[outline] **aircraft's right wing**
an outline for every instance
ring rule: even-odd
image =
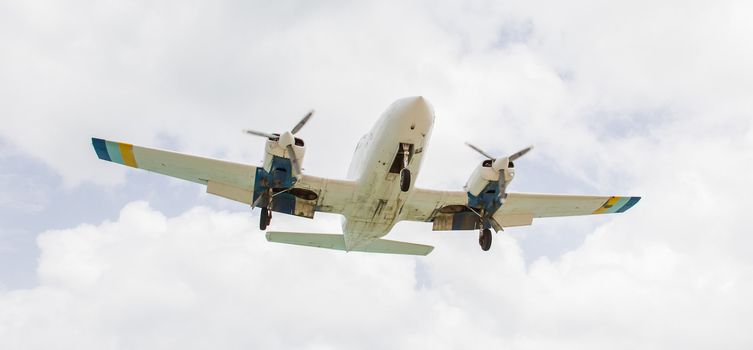
[[[250,204],[253,190],[254,179],[257,167],[249,165],[152,148],[136,146],[126,143],[110,141],[96,138],[92,138],[92,144],[97,155],[100,159],[189,181],[208,186],[211,194],[216,189],[222,193],[218,195]]]
[[[177,178],[205,185],[208,193],[247,204],[253,204],[264,190],[257,180],[266,175],[263,168],[250,165],[164,150],[138,146],[96,138],[92,138],[92,144],[97,155],[100,159]],[[303,175],[290,190],[275,194],[272,210],[302,217],[312,218],[315,212],[342,213],[351,203],[355,187],[354,181],[329,179]]]

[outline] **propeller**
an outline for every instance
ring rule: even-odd
[[[294,135],[302,129],[314,114],[314,110],[310,110],[290,131],[287,131],[281,134],[274,134],[253,130],[247,129],[243,131],[250,135],[264,137],[270,140],[275,141],[283,148],[287,151],[289,157],[296,176],[300,175],[302,171],[300,162],[297,155],[294,151],[293,146],[295,143],[295,139]]]
[[[265,137],[271,140],[277,139],[280,137],[277,135],[271,134],[263,132],[252,130],[247,129],[243,131],[248,134],[263,137]]]
[[[508,157],[510,161],[514,161],[526,154],[533,149],[533,146],[529,146],[513,154]]]
[[[507,179],[506,181],[504,170],[507,169],[510,163],[518,159],[533,149],[533,146],[529,146],[507,157],[500,158],[496,158],[474,145],[467,142],[465,144],[493,162],[491,167],[499,172],[498,189],[499,196],[504,199],[506,196]]]
[[[296,134],[309,120],[312,116],[315,110],[311,110],[297,123],[291,131],[292,134]]]

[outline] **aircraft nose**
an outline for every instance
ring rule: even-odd
[[[396,108],[399,115],[406,115],[421,121],[431,122],[434,118],[434,112],[432,107],[428,100],[422,96],[405,97],[398,101]]]
[[[421,113],[428,114],[433,114],[432,108],[427,99],[422,96],[415,96],[413,97],[409,97],[405,98],[405,103],[406,109]]]

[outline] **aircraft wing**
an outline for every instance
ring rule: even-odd
[[[215,183],[233,187],[249,193],[253,190],[254,178],[257,167],[249,165],[214,159],[137,146],[125,143],[116,142],[93,138],[92,143],[95,150],[100,159],[154,172],[173,177],[205,185]]]
[[[316,205],[315,210],[319,212],[333,213],[342,214],[349,205],[353,204],[353,197],[356,187],[355,182],[347,180],[331,179],[302,174],[301,178],[294,186],[298,188],[310,190],[317,194]]]
[[[98,158],[105,160],[193,182],[208,186],[206,192],[243,203],[252,204],[262,190],[257,183],[257,177],[266,174],[263,168],[250,165],[156,149],[100,139],[92,137],[92,143]],[[335,213],[342,213],[349,203],[356,186],[352,181],[328,179],[304,175],[293,187],[312,191],[316,196],[302,196],[293,191],[279,193],[273,202],[272,210],[293,215],[312,218],[316,211]]]
[[[534,218],[570,216],[615,213],[621,213],[629,209],[639,201],[641,197],[617,196],[599,196],[577,195],[547,194],[521,193],[509,193],[506,202],[498,212],[500,215],[523,214],[531,214]]]
[[[533,218],[571,216],[616,213],[621,213],[629,209],[639,201],[641,197],[612,196],[564,195],[558,194],[509,193],[504,205],[492,216],[501,227],[525,226],[532,224]],[[435,230],[469,230],[478,228],[478,215],[466,207],[468,197],[466,193],[461,191],[443,191],[425,190],[417,188],[414,194],[405,205],[403,212],[403,220],[433,222]]]

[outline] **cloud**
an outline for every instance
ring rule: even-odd
[[[351,327],[336,340],[326,336],[341,333],[344,319],[356,320],[361,325],[383,326],[382,321],[398,313],[411,301],[415,283],[413,258],[344,254],[267,244],[248,215],[217,212],[204,208],[195,209],[175,218],[166,218],[142,201],[125,206],[117,222],[106,222],[98,226],[85,225],[69,230],[47,232],[38,238],[42,252],[39,268],[40,286],[32,290],[6,293],[2,297],[3,322],[0,330],[3,348],[47,347],[53,344],[91,348],[114,345],[118,347],[204,347],[210,345],[228,347],[298,347],[308,344],[359,344],[358,334],[371,333],[372,327]],[[43,333],[44,337],[30,336],[37,332]],[[292,337],[285,333],[296,333],[301,335]],[[192,339],[191,334],[203,334]],[[77,337],[89,333],[91,337]],[[343,288],[343,279],[349,286]]]
[[[285,348],[369,348],[430,346],[440,348],[503,346],[520,349],[548,348],[554,345],[569,348],[677,348],[745,348],[753,342],[746,327],[751,321],[751,261],[746,249],[750,242],[745,226],[736,219],[732,190],[747,177],[735,174],[702,192],[693,192],[698,180],[713,169],[695,167],[680,175],[656,173],[654,183],[640,188],[646,199],[630,212],[599,226],[578,248],[555,260],[541,258],[528,265],[516,238],[500,233],[490,254],[480,254],[472,233],[418,233],[404,226],[392,233],[392,238],[437,244],[436,252],[425,258],[346,253],[266,243],[256,227],[256,216],[197,208],[170,219],[141,201],[125,205],[117,221],[46,232],[38,237],[41,254],[38,271],[40,286],[27,290],[6,291],[0,294],[0,345],[4,348],[48,348],[52,346],[87,348],[203,348],[207,346]],[[314,221],[296,220],[278,223],[289,229],[329,232],[337,229],[337,218],[325,215]]]
[[[586,0],[566,5],[535,1],[525,4],[480,1],[439,3],[369,2],[358,5],[336,1],[305,5],[224,2],[181,4],[147,1],[107,7],[86,1],[51,1],[42,3],[6,2],[0,39],[8,49],[0,57],[0,90],[6,98],[1,136],[27,154],[42,160],[60,174],[69,187],[85,182],[110,185],[123,183],[125,170],[104,165],[94,159],[89,142],[91,135],[151,146],[164,146],[165,137],[174,141],[169,148],[256,163],[262,143],[239,133],[240,128],[254,128],[272,131],[287,129],[310,108],[320,111],[303,134],[311,147],[306,163],[308,169],[324,176],[343,176],[348,165],[330,161],[333,154],[349,158],[357,141],[390,102],[402,96],[424,94],[435,104],[438,115],[433,153],[469,159],[447,174],[460,183],[473,164],[461,144],[485,131],[482,144],[506,151],[531,143],[541,146],[536,151],[564,164],[583,163],[580,149],[597,149],[615,121],[635,127],[675,118],[723,118],[749,106],[750,77],[745,74],[751,45],[741,45],[739,33],[745,33],[744,2],[719,3],[710,8],[679,2],[637,7],[633,1],[607,7]],[[331,133],[346,124],[346,132]]]

